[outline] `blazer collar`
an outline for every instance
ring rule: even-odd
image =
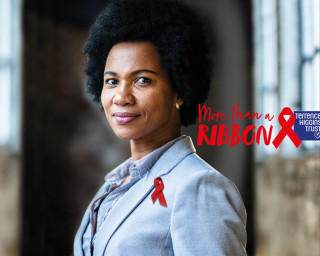
[[[109,240],[117,229],[135,209],[151,192],[154,188],[154,179],[157,177],[167,175],[185,156],[196,152],[190,137],[186,136],[171,146],[159,159],[145,177],[139,180],[134,186],[130,188],[130,192],[124,194],[117,204],[117,210],[109,213],[108,219],[113,221],[107,221],[102,225],[100,231],[105,235],[101,236],[97,236],[95,243],[94,256],[103,255]]]
[[[196,152],[191,139],[189,136],[183,136],[185,137],[179,140],[168,149],[159,159],[154,165],[148,174],[152,175],[153,179],[160,176],[163,176],[170,172],[175,166],[179,164],[180,161],[188,155]]]

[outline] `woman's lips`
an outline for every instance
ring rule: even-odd
[[[127,124],[133,121],[139,117],[140,115],[141,114],[137,114],[125,112],[117,112],[113,114],[113,116],[115,120],[118,124]]]

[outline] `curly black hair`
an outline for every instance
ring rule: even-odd
[[[161,58],[163,68],[169,73],[173,90],[177,93],[184,103],[180,109],[181,124],[186,126],[194,123],[198,115],[198,104],[205,101],[209,93],[212,68],[212,60],[208,37],[205,27],[198,16],[190,9],[178,2],[167,0],[113,0],[108,5],[106,9],[100,13],[90,31],[88,40],[85,45],[83,50],[87,57],[85,71],[87,75],[87,89],[89,93],[93,95],[93,100],[101,104],[100,96],[103,86],[103,75],[106,59],[112,47],[116,44],[121,42],[136,41],[148,41],[154,44]]]

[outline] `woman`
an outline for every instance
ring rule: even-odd
[[[99,16],[90,31],[90,36],[83,50],[88,56],[86,68],[88,90],[97,102],[102,104],[107,119],[115,134],[121,139],[130,140],[130,144],[132,157],[117,167],[106,176],[106,181],[90,204],[85,214],[75,239],[74,248],[74,255],[245,255],[246,235],[245,227],[246,219],[246,212],[240,195],[234,184],[197,156],[190,137],[181,135],[181,125],[188,125],[194,123],[197,116],[197,106],[205,100],[208,94],[212,67],[206,35],[202,24],[192,12],[181,4],[167,0],[114,0]]]

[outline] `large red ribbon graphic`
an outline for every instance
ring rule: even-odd
[[[278,148],[281,142],[282,142],[286,135],[288,135],[288,136],[297,148],[298,148],[301,143],[301,141],[297,135],[292,128],[295,122],[295,118],[294,114],[290,108],[289,107],[285,107],[281,112],[278,118],[280,124],[282,128],[276,137],[272,142],[275,147]],[[284,117],[284,115],[288,115],[290,116],[288,120],[286,121]]]
[[[151,197],[153,201],[154,204],[157,198],[158,198],[161,205],[166,206],[168,206],[167,205],[163,192],[162,192],[164,188],[164,184],[161,178],[160,177],[156,177],[158,178],[154,179],[155,190],[152,194]]]

